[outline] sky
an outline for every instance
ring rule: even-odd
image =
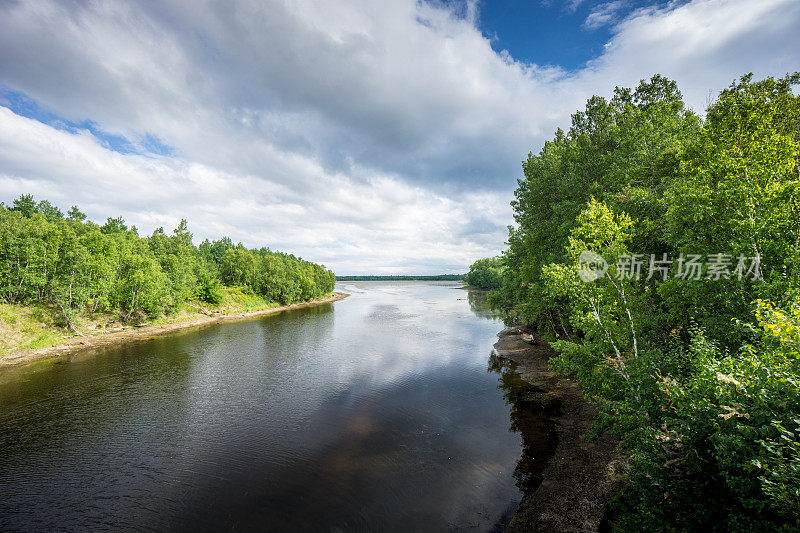
[[[158,1],[0,0],[0,201],[7,203],[27,192],[66,209],[75,204],[95,222],[120,215],[144,236],[160,226],[170,230],[186,217],[196,242],[227,236],[250,247],[266,246],[324,264],[338,274],[423,274],[464,272],[474,260],[501,252],[513,219],[510,203],[527,154],[538,150],[594,94],[610,97],[615,86],[634,86],[657,72],[677,81],[688,106],[701,114],[720,90],[745,73],[780,76],[800,69],[800,0],[691,0],[664,2],[641,0],[418,1],[414,0]]]

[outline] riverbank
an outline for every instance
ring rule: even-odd
[[[542,474],[542,481],[532,493],[525,495],[508,528],[509,532],[549,531],[576,532],[598,531],[608,501],[622,486],[621,473],[624,457],[618,450],[618,442],[606,432],[591,442],[584,438],[595,420],[596,412],[583,395],[578,385],[550,370],[547,361],[556,354],[546,342],[537,339],[533,345],[523,342],[519,329],[509,329],[500,333],[498,342],[494,346],[498,356],[511,362],[516,373],[535,390],[525,400],[532,403],[553,425],[555,448]]]
[[[142,341],[169,334],[185,329],[206,327],[211,325],[254,318],[284,311],[329,303],[346,298],[350,294],[335,292],[330,296],[322,299],[283,306],[236,313],[215,314],[211,311],[206,311],[198,318],[169,322],[141,327],[129,326],[121,326],[112,332],[99,331],[83,336],[73,336],[57,344],[34,349],[19,350],[0,356],[0,370],[55,358],[72,355],[77,353],[125,343]]]

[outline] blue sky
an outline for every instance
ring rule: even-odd
[[[578,69],[602,53],[603,46],[611,36],[611,24],[587,27],[586,19],[598,4],[590,1],[576,2],[542,2],[534,0],[490,0],[479,3],[480,29],[487,38],[491,39],[492,47],[497,53],[506,50],[517,60],[539,64],[556,65],[568,70]],[[619,17],[643,2],[624,2],[614,14]]]
[[[677,81],[688,105],[700,113],[717,92],[743,73],[778,76],[800,68],[800,0],[685,0],[667,3],[641,0],[456,1],[374,0],[237,0],[224,4],[199,0],[189,10],[181,1],[139,2],[0,2],[0,202],[29,192],[65,208],[77,203],[94,220],[120,215],[144,233],[188,219],[196,239],[227,235],[250,246],[267,246],[327,264],[339,274],[460,272],[476,259],[500,252],[513,219],[509,205],[524,155],[539,148],[592,94],[610,95],[615,85],[630,86],[658,72]]]
[[[578,70],[586,66],[587,62],[602,55],[604,46],[612,38],[614,25],[639,9],[651,7],[663,7],[685,3],[685,0],[661,0],[657,1],[637,0],[618,0],[604,1],[580,0],[484,0],[477,3],[479,14],[478,26],[484,36],[491,40],[492,48],[499,53],[506,49],[515,60],[542,65],[554,65],[570,71]]]

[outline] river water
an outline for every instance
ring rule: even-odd
[[[501,530],[520,500],[522,440],[507,401],[509,376],[489,359],[502,323],[487,310],[480,294],[469,293],[450,283],[366,282],[340,285],[353,296],[337,302],[236,323],[221,324],[140,343],[6,371],[0,377],[0,530],[149,530],[396,531]]]

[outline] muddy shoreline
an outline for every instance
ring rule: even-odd
[[[532,387],[526,398],[526,408],[538,411],[545,416],[549,426],[548,432],[553,441],[550,454],[537,487],[524,496],[508,527],[509,532],[553,531],[566,532],[598,531],[608,502],[622,487],[622,467],[624,460],[616,439],[606,432],[590,442],[585,438],[597,414],[576,383],[550,370],[548,360],[556,354],[548,344],[535,336],[535,345],[522,341],[520,330],[513,328],[500,332],[498,341],[494,346],[497,356],[511,362],[519,377]]]
[[[0,372],[7,369],[45,360],[66,356],[97,349],[134,342],[139,342],[174,333],[186,329],[206,327],[215,324],[244,320],[295,309],[309,307],[337,301],[346,298],[349,294],[337,292],[330,296],[323,299],[255,311],[204,317],[188,321],[128,329],[118,332],[81,337],[74,337],[65,342],[51,346],[30,350],[21,350],[0,356]]]

